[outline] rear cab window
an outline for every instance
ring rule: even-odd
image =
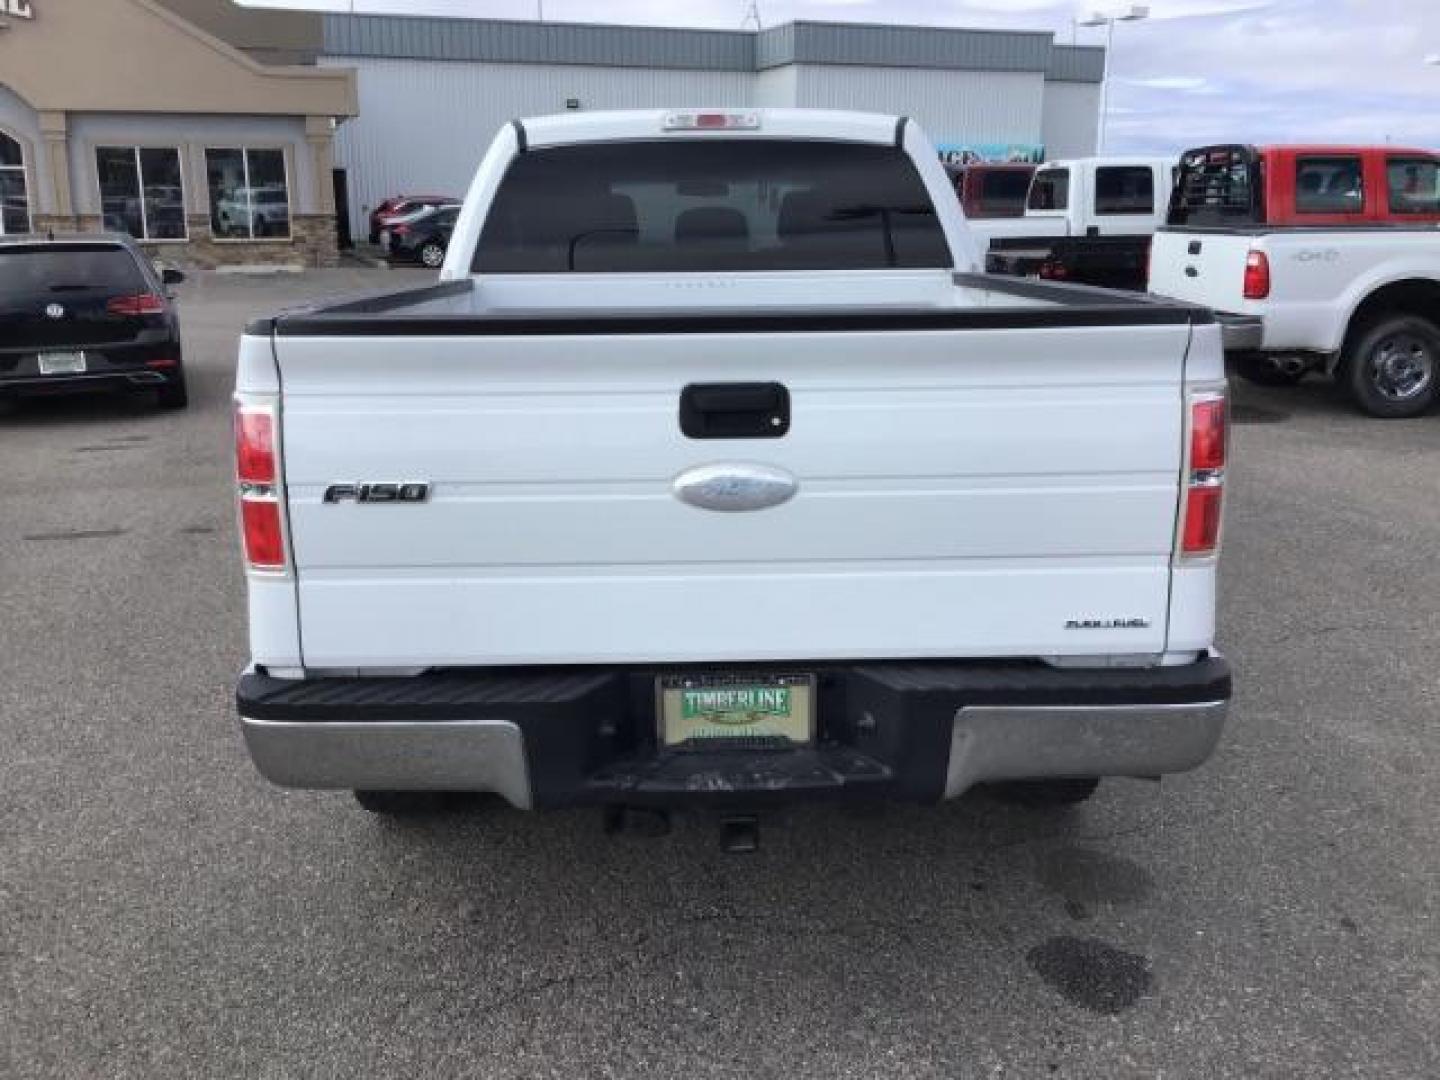
[[[1333,156],[1298,156],[1295,165],[1295,205],[1297,214],[1321,214],[1332,215],[1363,214],[1366,209],[1364,174],[1361,156],[1356,155],[1337,155]]]
[[[1014,169],[1001,169],[982,172],[979,178],[979,204],[985,212],[998,215],[1018,215],[1024,211],[1029,193],[1032,174],[1026,170]]]
[[[127,249],[113,245],[89,244],[81,245],[0,247],[0,301],[33,300],[40,298],[58,300],[69,294],[120,296],[146,292],[151,290],[134,257]]]
[[[1042,169],[1037,172],[1030,187],[1027,209],[1034,211],[1068,211],[1070,178],[1070,170],[1063,168],[1057,169]]]
[[[1155,205],[1154,176],[1150,166],[1141,165],[1137,166],[1103,166],[1096,169],[1095,214],[1100,215],[1149,215],[1154,213]]]
[[[948,268],[954,264],[939,220],[918,171],[903,150],[892,146],[818,141],[752,140],[707,141],[670,139],[533,148],[517,156],[504,176],[487,216],[471,267],[478,273],[682,272],[907,268]]]
[[[1389,157],[1386,164],[1389,213],[1402,216],[1440,216],[1440,161],[1431,158],[1415,157]]]

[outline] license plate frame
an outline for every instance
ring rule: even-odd
[[[718,672],[659,676],[655,683],[657,741],[664,750],[724,748],[727,742],[756,740],[799,747],[811,745],[815,741],[817,712],[817,679],[814,673]]]
[[[37,355],[37,365],[41,376],[85,374],[89,368],[85,351],[71,350],[63,351],[44,352]]]

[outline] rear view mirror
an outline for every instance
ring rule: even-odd
[[[183,283],[186,279],[186,275],[183,271],[171,266],[165,266],[161,268],[161,275],[163,284],[168,285],[177,285]]]

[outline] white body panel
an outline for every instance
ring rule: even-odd
[[[1264,327],[1264,351],[1336,353],[1342,348],[1353,313],[1376,290],[1399,281],[1440,281],[1440,229],[1421,228],[1410,230],[1350,228],[1319,230],[1286,230],[1256,233],[1161,230],[1152,249],[1150,292],[1200,304],[1225,312],[1260,316]],[[1263,252],[1270,263],[1271,293],[1265,300],[1244,300],[1243,282],[1246,259],[1250,251]]]

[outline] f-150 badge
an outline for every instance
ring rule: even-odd
[[[429,496],[430,486],[429,482],[379,482],[375,483],[339,483],[330,485],[324,493],[323,502],[329,504],[349,502],[364,503],[385,503],[389,502],[412,503],[426,502]]]

